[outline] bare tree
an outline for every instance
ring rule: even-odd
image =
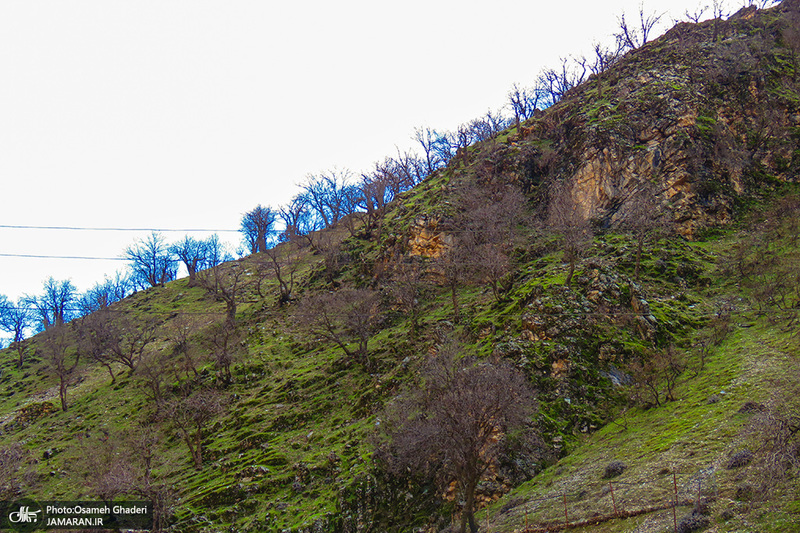
[[[124,315],[117,315],[114,320],[105,322],[107,339],[108,339],[107,353],[112,361],[120,363],[129,368],[129,375],[133,375],[146,347],[156,340],[158,329],[158,322],[152,318],[144,321],[139,325]]]
[[[151,287],[162,286],[167,282],[174,280],[177,274],[177,263],[163,235],[157,232],[152,232],[146,239],[142,239],[127,248],[124,253],[129,262],[130,269],[137,279]]]
[[[411,263],[403,263],[397,266],[397,273],[391,286],[394,297],[399,306],[411,322],[411,335],[414,339],[418,336],[420,329],[421,303],[423,294],[427,286],[420,265]]]
[[[97,283],[78,298],[78,306],[82,315],[87,315],[106,308],[110,305],[123,299],[131,294],[133,287],[131,281],[127,275],[117,272],[113,279],[105,278],[103,282]]]
[[[206,344],[211,354],[220,378],[223,383],[227,385],[231,384],[233,380],[231,368],[237,355],[241,350],[243,339],[242,335],[228,320],[211,326],[207,333]]]
[[[619,59],[621,52],[619,45],[619,41],[617,41],[617,47],[611,48],[606,47],[597,42],[593,44],[594,57],[593,62],[589,64],[589,68],[596,79],[598,98],[603,99],[603,81],[605,72]]]
[[[625,12],[618,19],[618,27],[619,31],[615,36],[622,49],[634,50],[642,46],[649,41],[651,33],[663,16],[663,13],[658,15],[654,13],[650,14],[645,14],[644,7],[641,3],[639,10],[639,20],[638,27],[630,26],[625,17]]]
[[[300,265],[300,256],[298,252],[297,244],[289,242],[272,248],[266,252],[267,259],[259,264],[259,273],[260,277],[257,289],[260,296],[264,297],[261,290],[261,282],[268,272],[272,273],[278,283],[279,291],[278,302],[281,307],[292,300],[296,278]]]
[[[184,370],[188,376],[191,372],[196,379],[199,376],[197,368],[198,362],[195,356],[195,347],[192,338],[197,329],[197,325],[185,315],[180,315],[173,323],[169,337],[173,344],[173,353],[179,356],[183,362]]]
[[[218,391],[201,389],[185,397],[177,399],[170,403],[165,414],[165,420],[169,421],[177,431],[187,446],[194,466],[198,470],[202,469],[204,454],[204,442],[206,435],[207,427],[212,420],[223,411],[223,405],[224,397]]]
[[[382,319],[379,296],[375,291],[364,289],[342,289],[303,300],[295,313],[297,323],[314,334],[336,344],[343,350],[346,355],[365,367],[369,368],[371,364],[369,353],[369,342],[376,327]]]
[[[68,331],[64,326],[54,326],[43,333],[42,344],[40,348],[41,357],[45,364],[46,371],[58,379],[59,383],[59,394],[62,411],[68,411],[67,392],[68,387],[73,384],[77,376],[80,359],[78,351],[71,349],[71,342],[67,335]]]
[[[692,13],[687,9],[684,15],[688,21],[697,24],[702,20],[703,15],[709,7],[706,5],[699,5]]]
[[[166,402],[165,389],[167,383],[174,379],[177,374],[173,368],[173,362],[169,356],[168,352],[160,350],[150,350],[142,353],[139,359],[134,376],[145,391],[145,393],[153,403],[157,413],[161,411]]]
[[[24,465],[28,455],[22,446],[18,443],[13,443],[7,446],[0,447],[0,498],[4,500],[12,500],[18,498],[23,485],[20,473]]]
[[[201,269],[206,259],[207,252],[205,243],[190,236],[186,235],[183,239],[173,244],[170,248],[171,253],[180,259],[186,268],[189,278],[188,286],[194,286],[196,283],[196,272]]]
[[[12,304],[4,295],[0,295],[0,329],[12,334],[11,348],[17,351],[18,361],[18,367],[22,369],[25,347],[25,334],[35,323],[34,313],[29,306],[27,301],[23,298],[18,300],[16,304]]]
[[[71,323],[77,340],[77,344],[79,353],[90,360],[100,364],[106,368],[110,375],[112,384],[115,383],[116,378],[114,373],[113,364],[117,360],[113,357],[112,346],[120,341],[118,337],[119,331],[112,324],[112,317],[107,309],[104,308]]]
[[[308,176],[306,182],[301,186],[307,198],[309,205],[316,216],[320,220],[323,227],[332,227],[337,225],[341,218],[350,213],[351,204],[350,200],[352,192],[349,183],[352,174],[347,170],[335,169],[315,175]]]
[[[264,207],[259,204],[253,209],[243,215],[240,228],[241,233],[252,254],[266,251],[271,238],[271,234],[276,217],[276,213],[269,207]]]
[[[202,262],[198,265],[198,269],[209,269],[221,264],[224,262],[233,261],[234,259],[224,242],[221,242],[218,235],[214,234],[209,237],[202,242],[204,250],[204,257]]]
[[[57,281],[51,277],[44,282],[43,293],[39,296],[25,296],[26,304],[34,307],[39,315],[43,329],[48,329],[54,326],[59,326],[67,322],[73,317],[74,311],[72,306],[77,302],[77,290],[70,280]]]
[[[443,350],[424,367],[421,386],[398,399],[387,411],[384,427],[389,440],[388,444],[377,452],[377,457],[394,475],[405,475],[409,472],[435,479],[442,489],[455,481],[463,503],[461,509],[460,532],[479,531],[475,519],[477,489],[483,477],[497,461],[507,443],[506,434],[526,428],[536,407],[533,390],[522,375],[509,366],[499,362],[491,364],[468,358],[457,358],[451,350]]]
[[[554,103],[561,100],[566,95],[568,91],[582,83],[586,76],[588,67],[587,60],[584,58],[573,59],[571,64],[569,58],[561,58],[561,69],[552,68],[543,70],[540,74],[537,80],[537,87],[545,91],[549,96],[550,103]]]
[[[730,14],[726,8],[724,0],[713,0],[712,5],[713,29],[712,42],[716,42],[719,37],[723,22]]]
[[[629,369],[633,377],[632,385],[634,398],[644,405],[650,405],[661,406],[664,402],[675,401],[674,392],[678,378],[685,369],[685,359],[683,354],[671,345],[664,349],[647,349],[640,354],[631,362]]]
[[[308,194],[300,193],[293,197],[289,204],[280,208],[279,215],[285,228],[283,233],[280,237],[282,241],[286,241],[299,242],[302,237],[307,237],[314,231],[320,229],[319,222],[312,212]]]
[[[521,122],[531,118],[540,105],[541,93],[534,88],[521,87],[515,83],[512,87],[507,96],[509,104],[514,114],[514,120],[515,126],[518,130]]]
[[[157,533],[167,530],[168,522],[177,498],[177,493],[171,486],[159,478],[158,471],[175,472],[178,465],[167,463],[169,454],[163,454],[159,448],[161,437],[157,429],[151,426],[137,425],[120,434],[114,434],[102,440],[85,438],[83,442],[85,448],[80,466],[84,472],[91,472],[88,490],[104,501],[111,501],[122,495],[128,495],[152,502],[153,516],[152,532]]]
[[[554,184],[549,200],[546,217],[548,230],[558,236],[564,255],[564,260],[570,265],[564,284],[569,288],[575,269],[576,265],[591,242],[592,235],[591,226],[580,206],[573,198],[570,188],[564,183]]]
[[[426,171],[426,175],[430,175],[444,164],[439,158],[436,148],[437,140],[440,136],[434,129],[427,127],[424,128],[416,127],[413,139],[420,144],[423,152]]]
[[[245,266],[241,262],[237,261],[222,265],[217,265],[198,274],[197,278],[198,284],[204,288],[217,299],[224,302],[226,306],[226,319],[231,325],[235,325],[236,312],[239,304],[244,297],[252,282]]]
[[[639,282],[642,252],[645,244],[656,237],[668,228],[668,222],[661,207],[658,203],[657,198],[658,190],[649,182],[633,193],[629,201],[630,208],[622,225],[635,236],[637,245],[634,274],[635,279]]]

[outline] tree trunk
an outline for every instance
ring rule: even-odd
[[[60,380],[60,391],[59,389],[62,411],[66,412],[68,410],[67,397],[67,384],[66,377],[61,377]]]
[[[574,274],[576,262],[575,258],[571,258],[569,264],[569,270],[564,284],[566,287],[570,287],[571,285],[572,278]]]
[[[476,489],[476,483],[468,483],[465,489],[465,502],[462,513],[460,533],[466,533],[466,529],[468,524],[471,533],[478,533],[478,527],[475,522],[474,515],[475,493]]]

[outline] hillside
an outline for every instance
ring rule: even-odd
[[[304,532],[443,531],[460,521],[461,492],[454,480],[391,470],[393,406],[425,385],[425,366],[452,345],[486,365],[510,364],[536,391],[537,409],[524,428],[495,436],[503,447],[477,486],[477,520],[481,531],[554,531],[565,521],[585,531],[670,531],[680,519],[684,531],[797,531],[798,521],[798,352],[800,177],[799,3],[787,0],[770,10],[744,9],[728,20],[679,25],[570,91],[562,100],[519,126],[459,152],[448,165],[394,200],[377,217],[353,216],[335,226],[198,274],[198,282],[182,279],[139,292],[101,311],[42,333],[24,343],[22,369],[15,349],[0,353],[0,500],[149,500],[156,506],[156,531]]]

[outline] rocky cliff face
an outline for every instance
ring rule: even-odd
[[[566,181],[585,215],[607,225],[621,224],[633,209],[631,200],[643,188],[652,187],[659,204],[683,235],[691,236],[701,229],[730,222],[739,198],[783,182],[797,182],[800,171],[800,86],[798,82],[800,9],[796,2],[786,2],[768,11],[743,10],[728,20],[678,25],[662,37],[626,55],[600,78],[592,77],[541,116],[530,121],[512,141],[522,151],[529,147],[523,167],[535,170],[524,177],[538,186],[550,179]]]

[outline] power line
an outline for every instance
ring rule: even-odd
[[[26,254],[22,254],[0,253],[0,257],[24,258],[45,259],[63,259],[86,260],[118,261],[126,261],[127,259],[119,257],[114,258],[106,257],[75,256],[46,255]]]
[[[238,233],[240,230],[226,229],[215,229],[193,228],[182,229],[172,228],[131,228],[109,227],[85,227],[63,226],[45,226],[23,225],[0,225],[0,229],[22,229],[45,230],[91,231],[107,231],[130,232],[193,232],[216,233],[226,232],[229,233]]]

